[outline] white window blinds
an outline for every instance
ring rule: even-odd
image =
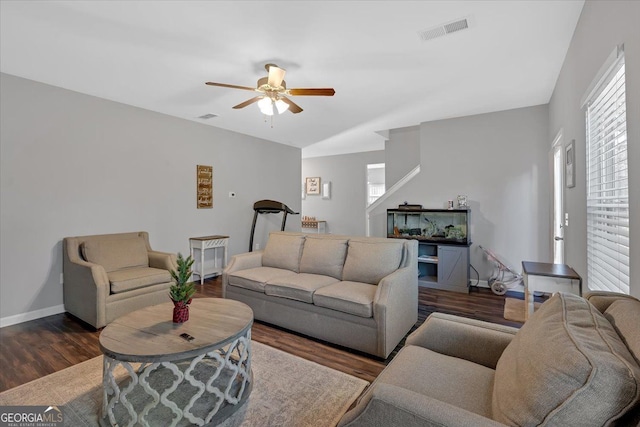
[[[626,109],[624,56],[620,56],[609,72],[596,88],[588,102],[586,117],[587,161],[587,283],[589,289],[619,292],[629,294],[629,220]]]

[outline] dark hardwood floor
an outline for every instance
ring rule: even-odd
[[[101,355],[98,340],[100,332],[68,314],[64,313],[11,326],[0,328],[0,392],[63,369],[92,358]],[[387,360],[380,359],[313,339],[256,321],[252,329],[252,339],[298,356],[372,382],[400,348],[402,342]],[[495,295],[487,288],[472,288],[469,295],[420,287],[419,298],[419,320],[414,328],[423,322],[430,313],[437,311],[518,327],[520,323],[508,321],[503,318],[504,296]],[[208,279],[198,290],[196,297],[221,297],[221,278]]]

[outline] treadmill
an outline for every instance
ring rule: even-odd
[[[254,215],[250,237],[249,252],[253,252],[253,243],[255,230],[257,219],[260,214],[270,214],[283,213],[281,228],[281,231],[284,231],[288,214],[296,215],[300,213],[292,211],[286,204],[277,201],[269,200],[261,200],[254,203]]]

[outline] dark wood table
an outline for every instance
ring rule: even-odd
[[[235,411],[249,396],[252,384],[251,357],[251,329],[254,314],[249,306],[237,301],[219,298],[197,298],[191,303],[189,321],[179,324],[172,322],[173,302],[144,308],[120,317],[108,325],[100,334],[99,343],[104,356],[103,377],[103,404],[101,418],[101,425],[155,425],[149,414],[161,407],[168,408],[177,424],[187,423],[198,425],[221,421]],[[128,373],[128,378],[118,384],[113,370],[122,365]],[[213,402],[212,408],[202,409],[202,401]],[[167,426],[173,420],[167,419]]]
[[[522,261],[525,296],[526,303],[525,320],[534,312],[534,291],[554,293],[560,291],[567,291],[575,293],[577,283],[577,291],[578,295],[582,295],[582,277],[576,273],[574,269],[567,265],[562,264]],[[548,281],[542,278],[551,278]]]

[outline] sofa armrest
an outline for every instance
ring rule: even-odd
[[[110,292],[110,283],[105,269],[100,265],[84,261],[77,253],[77,246],[65,245],[63,262],[63,293],[65,310],[95,327],[100,328],[106,325],[106,300]]]
[[[253,251],[255,252],[250,252],[234,255],[224,269],[222,275],[222,294],[224,299],[226,292],[226,288],[228,285],[228,276],[229,274],[237,271],[260,267],[262,266],[262,257],[263,251]]]
[[[609,306],[614,302],[620,299],[631,299],[635,300],[636,298],[632,297],[632,296],[620,293],[604,291],[589,291],[583,296],[603,314]]]
[[[498,422],[455,406],[403,388],[389,384],[381,383],[376,384],[368,399],[362,399],[355,408],[344,415],[338,426],[342,427],[399,426],[408,427],[442,426],[457,427],[504,427],[504,425]]]
[[[387,357],[393,350],[397,344],[418,320],[418,290],[417,273],[413,267],[405,267],[397,270],[380,281],[373,302],[373,308],[374,318],[378,326],[378,354]]]
[[[467,360],[494,369],[503,351],[511,341],[518,329],[510,327],[482,321],[441,313],[432,313],[419,328],[407,337],[406,345],[417,345],[442,354]]]
[[[167,270],[170,271],[177,270],[177,262],[176,255],[171,253],[157,251],[148,251],[149,263],[149,267]]]

